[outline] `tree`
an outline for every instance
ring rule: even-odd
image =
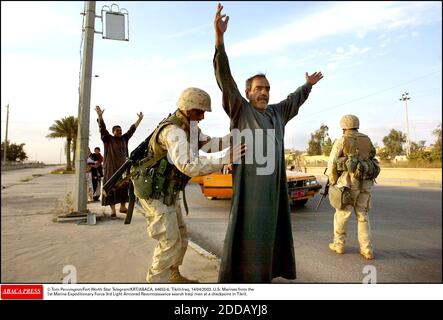
[[[320,155],[321,153],[321,147],[318,141],[315,140],[315,135],[313,134],[311,134],[311,139],[308,143],[308,148],[307,153],[309,156],[316,155]]]
[[[425,140],[421,140],[417,143],[415,142],[411,142],[411,152],[421,151],[424,150],[426,141]]]
[[[6,160],[9,161],[23,161],[27,159],[28,159],[26,152],[24,150],[25,143],[17,144],[8,142],[7,140],[7,151]],[[4,142],[2,142],[1,145],[1,158],[3,161],[4,155]]]
[[[71,143],[76,140],[78,125],[78,120],[73,116],[69,116],[56,121],[49,129],[52,132],[45,137],[52,138],[66,138],[66,149],[67,163],[66,170],[68,171],[72,170],[71,153]]]
[[[411,142],[411,151],[409,156],[408,159],[411,160],[423,161],[424,160],[428,162],[432,162],[431,156],[431,152],[425,150],[425,140],[422,140],[417,143],[415,142]]]
[[[387,153],[385,148],[381,148],[377,150],[377,154],[380,159],[383,160],[389,160],[390,157],[388,153]]]
[[[326,137],[328,137],[328,130],[329,130],[328,126],[322,123],[319,129],[314,132],[316,133],[311,134],[311,138],[309,142],[308,143],[308,148],[307,152],[309,156],[315,155],[319,155],[324,154],[323,149],[325,145]],[[331,144],[332,146],[332,142],[330,142]]]
[[[328,137],[325,142],[323,146],[323,155],[328,156],[329,156],[332,150],[332,140]]]
[[[382,140],[385,146],[384,151],[389,158],[394,158],[395,156],[403,154],[403,145],[406,141],[406,135],[400,131],[394,130],[396,129],[391,129],[390,133],[386,136]]]
[[[442,125],[441,122],[433,132],[432,131],[433,134],[437,139],[433,145],[432,144],[433,149],[431,153],[431,156],[432,160],[436,160],[441,161],[442,159]]]

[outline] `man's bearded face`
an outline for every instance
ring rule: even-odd
[[[246,91],[247,98],[253,107],[262,111],[266,110],[269,101],[270,91],[270,87],[269,83],[267,79],[263,77],[258,77],[253,79],[251,85],[251,89]]]

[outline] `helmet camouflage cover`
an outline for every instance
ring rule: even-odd
[[[202,90],[198,88],[191,87],[184,90],[181,95],[177,103],[178,108],[183,111],[195,109],[211,112],[211,100],[209,94]]]
[[[349,114],[342,117],[340,121],[340,125],[342,129],[358,129],[359,127],[359,118],[354,115]]]

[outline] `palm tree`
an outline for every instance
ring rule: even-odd
[[[73,157],[72,159],[72,163],[75,168],[76,153],[77,141],[77,130],[76,130],[74,135],[73,137],[72,144],[71,148]]]
[[[71,153],[71,143],[76,140],[78,125],[78,119],[73,116],[69,116],[56,121],[49,129],[52,132],[45,137],[52,138],[66,138],[66,147],[67,165],[66,170],[68,171],[72,170]]]

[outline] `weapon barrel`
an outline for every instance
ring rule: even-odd
[[[106,182],[103,186],[103,191],[105,195],[111,191],[114,186],[120,179],[125,171],[131,166],[132,162],[130,159],[126,160],[124,164],[114,173],[110,179],[106,181]]]
[[[135,202],[134,186],[133,186],[132,182],[130,182],[129,189],[129,199],[128,210],[125,219],[124,224],[130,224],[132,219]]]
[[[316,210],[318,210],[325,196],[325,194],[323,193],[321,193],[321,197],[318,202],[316,208]]]
[[[324,198],[328,195],[329,189],[329,179],[328,179],[325,186],[324,192],[320,193],[321,195],[321,197],[318,202],[316,208],[316,210],[318,210]],[[326,168],[325,171],[326,173]]]

